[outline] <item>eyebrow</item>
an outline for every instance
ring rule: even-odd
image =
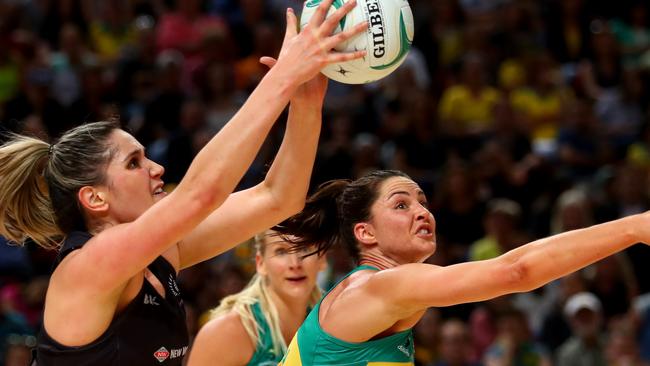
[[[393,196],[402,194],[405,195],[410,196],[410,193],[406,191],[395,191],[388,196],[386,200],[390,200]],[[418,190],[417,192],[417,196],[425,196],[426,199],[426,196],[422,190]]]
[[[137,148],[129,153],[123,160],[123,162],[125,162],[129,160],[133,155],[136,155],[140,153],[140,152],[144,152],[144,149],[142,148]]]

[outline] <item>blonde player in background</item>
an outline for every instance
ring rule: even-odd
[[[219,306],[211,312],[211,320],[202,327],[195,340],[190,353],[188,366],[205,366],[218,364],[225,366],[275,366],[283,358],[288,343],[304,320],[308,312],[320,299],[321,292],[316,284],[318,272],[326,266],[325,258],[321,256],[304,256],[307,252],[291,252],[289,243],[276,233],[270,230],[255,237],[256,257],[255,255],[257,273],[246,288],[238,293],[224,298]],[[316,249],[307,247],[306,251]]]

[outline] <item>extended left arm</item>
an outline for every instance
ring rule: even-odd
[[[249,189],[231,194],[221,206],[211,214],[178,244],[180,269],[184,268],[213,257],[229,249],[235,245],[276,224],[301,210],[304,205],[315,158],[322,120],[321,111],[327,82],[324,76],[320,75],[299,88],[291,102],[285,135],[280,148],[264,181]]]
[[[463,263],[442,267],[425,264],[408,264],[377,273],[369,283],[377,297],[394,306],[396,319],[389,319],[385,321],[391,324],[405,316],[430,307],[450,306],[462,303],[481,301],[512,293],[530,291],[627,248],[638,242],[650,242],[650,229],[647,224],[650,219],[650,211],[582,229],[567,232],[535,241],[512,250],[496,258],[488,260]]]

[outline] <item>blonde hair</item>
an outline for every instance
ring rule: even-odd
[[[211,311],[210,318],[214,319],[232,311],[239,315],[243,325],[254,345],[260,345],[259,335],[262,331],[260,324],[256,321],[252,308],[255,303],[258,303],[261,310],[268,322],[270,330],[274,353],[279,356],[286,352],[287,346],[282,334],[279,317],[277,309],[269,295],[266,282],[262,276],[255,274],[244,290],[232,295],[225,297],[221,302],[219,306]],[[257,253],[263,254],[266,248],[265,239],[273,233],[270,230],[255,236],[255,245]],[[321,291],[317,285],[315,285],[309,300],[309,306],[313,308],[320,299],[321,295]]]
[[[84,216],[78,202],[77,193],[81,187],[101,183],[105,180],[105,166],[112,156],[107,141],[110,133],[119,127],[116,121],[105,121],[86,124],[75,128],[64,134],[55,145],[36,138],[14,134],[10,136],[10,140],[0,147],[0,234],[12,242],[23,244],[26,239],[30,238],[39,245],[48,249],[58,249],[66,235],[73,230],[86,230]]]

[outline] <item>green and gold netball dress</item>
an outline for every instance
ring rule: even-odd
[[[376,366],[414,366],[414,348],[412,330],[408,330],[391,335],[387,337],[360,343],[351,343],[340,340],[324,332],[319,323],[319,310],[321,302],[319,302],[310,313],[294,337],[280,366]],[[341,281],[357,271],[369,269],[378,270],[373,267],[364,265],[356,268],[345,276]]]
[[[260,307],[259,303],[254,303],[251,307],[254,316],[259,328],[258,337],[258,342],[254,353],[251,359],[246,366],[276,366],[282,358],[281,354],[276,354],[274,350],[272,337],[271,336],[271,330],[267,320]]]

